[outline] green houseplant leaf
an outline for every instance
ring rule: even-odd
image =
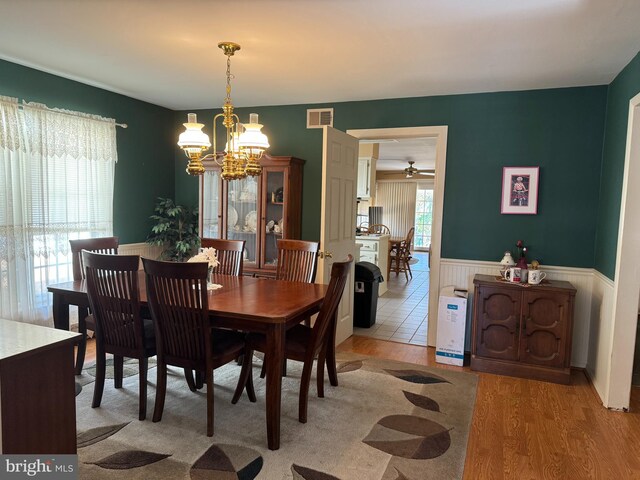
[[[159,197],[154,208],[155,214],[149,217],[156,223],[152,226],[151,232],[148,236],[146,242],[151,245],[162,246],[163,250],[160,259],[183,262],[192,256],[200,245],[200,240],[198,230],[198,210],[176,204],[172,199]]]

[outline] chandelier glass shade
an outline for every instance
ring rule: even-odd
[[[221,176],[223,180],[231,180],[260,175],[262,170],[259,161],[269,147],[269,142],[267,136],[261,132],[262,125],[258,122],[258,114],[251,113],[249,123],[244,124],[240,123],[238,116],[233,113],[234,107],[231,100],[231,83],[230,58],[236,51],[240,50],[240,45],[230,42],[222,42],[217,45],[227,57],[227,70],[226,97],[222,108],[222,112],[215,115],[213,122],[213,153],[202,158],[202,153],[212,146],[208,137],[202,130],[203,124],[197,122],[196,114],[188,113],[188,121],[184,124],[185,130],[179,137],[178,145],[189,159],[189,163],[186,170],[189,175],[203,175],[204,169],[203,159],[214,159],[222,168]],[[217,133],[217,126],[219,119],[226,131],[225,151],[219,154],[216,147]]]

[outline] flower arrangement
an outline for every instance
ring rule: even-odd
[[[208,263],[209,268],[212,269],[219,265],[219,262],[217,258],[217,253],[215,248],[201,248],[199,253],[195,255],[188,259],[188,262],[199,262]]]

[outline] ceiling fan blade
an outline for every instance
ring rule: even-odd
[[[420,175],[431,176],[435,176],[435,172],[416,172]]]

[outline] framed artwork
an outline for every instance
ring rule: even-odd
[[[503,167],[501,214],[537,214],[538,189],[539,179],[539,167]]]

